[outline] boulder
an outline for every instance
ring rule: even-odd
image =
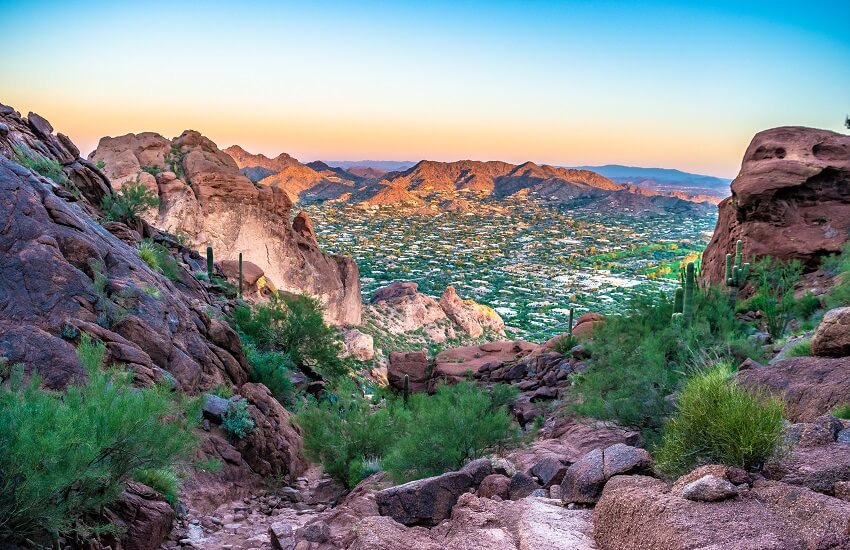
[[[548,455],[541,458],[528,472],[532,476],[536,477],[545,488],[549,488],[553,485],[560,485],[568,468],[570,463],[554,455]]]
[[[396,521],[405,525],[435,525],[450,516],[452,509],[460,495],[470,490],[473,486],[473,477],[467,472],[450,472],[445,474],[411,482],[382,490],[375,495],[380,515],[390,517]]]
[[[508,491],[510,500],[518,500],[526,497],[530,495],[535,491],[541,488],[539,484],[529,475],[518,471],[514,476],[511,477]]]
[[[482,458],[480,459],[474,460],[466,464],[460,471],[468,474],[472,476],[472,482],[474,486],[478,486],[486,477],[494,473],[494,469],[489,458]]]
[[[430,365],[425,351],[420,351],[416,352],[391,352],[389,359],[389,364],[387,370],[387,376],[390,386],[400,392],[403,388],[403,379],[406,374],[408,377],[409,391],[414,392],[427,391],[431,373]]]
[[[772,482],[765,482],[735,499],[712,502],[693,501],[672,493],[663,481],[643,476],[615,476],[607,484],[593,512],[594,537],[599,548],[627,548],[637,550],[687,550],[701,548],[740,550],[760,549],[783,550],[819,548],[818,543],[835,534],[846,534],[850,520],[850,503],[815,493],[805,488]]]
[[[586,340],[592,338],[594,327],[604,321],[604,315],[591,312],[589,312],[582,315],[578,318],[574,327],[573,328],[573,335],[576,340]]]
[[[850,355],[850,307],[834,308],[826,312],[811,341],[812,353],[817,356],[845,357]]]
[[[831,495],[837,482],[850,481],[850,445],[834,442],[821,445],[811,446],[798,445],[789,452],[775,459],[771,460],[765,465],[764,472],[765,477],[791,485],[803,486],[814,491]]]
[[[745,153],[740,172],[731,185],[732,196],[720,202],[718,219],[713,237],[703,254],[702,275],[709,283],[722,284],[725,280],[725,258],[727,253],[734,253],[736,240],[743,240],[746,262],[768,255],[781,260],[799,259],[810,272],[818,268],[822,257],[840,251],[850,232],[850,187],[846,184],[850,176],[850,136],[829,131],[798,127],[779,127],[756,134]]]
[[[652,461],[650,455],[646,450],[619,443],[603,449],[596,449],[590,452],[568,467],[561,485],[561,498],[566,503],[572,503],[591,504],[597,501],[607,480],[616,475],[629,474],[640,474],[652,472]]]
[[[204,401],[202,411],[203,417],[218,424],[222,422],[223,415],[228,411],[231,405],[231,401],[212,394],[205,394],[203,398]]]
[[[738,495],[738,489],[730,482],[726,479],[710,474],[708,474],[684,486],[682,492],[682,496],[689,500],[705,502],[713,502],[727,499]]]
[[[346,353],[361,361],[371,360],[375,356],[374,339],[372,335],[366,334],[353,327],[347,327],[342,330],[343,339],[346,349]]]
[[[153,550],[159,547],[171,531],[174,514],[173,508],[155,491],[140,483],[130,482],[119,497],[117,501],[108,507],[105,513],[105,518],[111,523],[123,531],[120,537],[121,548],[125,550]]]
[[[811,421],[818,417],[827,413],[839,405],[850,402],[850,357],[838,358],[803,357],[787,359],[759,369],[751,369],[739,372],[738,379],[745,387],[763,387],[778,395],[782,395],[786,403],[789,417],[793,422],[802,422]]]
[[[510,498],[510,494],[511,478],[501,474],[491,474],[483,479],[477,491],[477,495],[483,498],[489,498],[498,497],[506,500]]]
[[[274,550],[294,550],[296,545],[295,535],[291,524],[284,522],[274,522],[269,527],[268,532],[272,546]]]

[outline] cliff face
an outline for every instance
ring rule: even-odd
[[[708,282],[719,283],[724,280],[725,255],[734,251],[734,243],[741,238],[748,259],[767,255],[784,260],[800,259],[809,271],[816,269],[823,256],[837,252],[850,236],[850,136],[823,130],[799,127],[781,127],[758,133],[753,139],[744,156],[740,173],[731,184],[732,196],[720,202],[718,220],[714,235],[704,254],[702,271]]]
[[[267,185],[256,185],[240,172],[237,164],[230,155],[218,149],[215,143],[195,131],[187,131],[170,141],[155,133],[130,134],[115,138],[103,138],[89,159],[95,163],[102,162],[106,173],[117,187],[136,180],[157,192],[161,200],[159,211],[150,213],[147,219],[153,224],[169,231],[187,236],[192,246],[201,251],[211,245],[218,260],[235,260],[241,251],[245,259],[259,266],[278,289],[290,292],[302,292],[317,296],[325,306],[327,320],[335,324],[359,324],[361,320],[361,301],[358,269],[352,258],[324,254],[314,240],[293,229],[290,219],[292,203],[283,187]]]

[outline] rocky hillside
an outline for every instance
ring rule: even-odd
[[[239,253],[262,269],[268,279],[280,290],[313,294],[323,302],[328,320],[337,324],[359,324],[361,316],[361,299],[357,265],[350,258],[325,254],[319,249],[311,230],[301,231],[290,222],[292,203],[284,189],[276,185],[256,185],[243,174],[234,158],[222,151],[211,141],[195,131],[187,131],[172,140],[150,132],[103,138],[89,157],[90,163],[102,165],[104,173],[118,190],[128,183],[138,182],[159,195],[160,205],[157,211],[148,213],[145,218],[153,225],[184,237],[189,246],[201,252],[211,245],[218,260],[236,260]],[[251,156],[254,167],[315,172],[287,156],[280,155],[275,159]],[[246,154],[231,147],[231,153],[244,160]]]
[[[817,269],[823,257],[840,251],[850,232],[850,136],[810,128],[782,127],[761,132],[755,136],[745,152],[740,173],[731,184],[732,196],[720,203],[717,227],[703,257],[702,273],[707,280],[716,283],[724,283],[725,257],[739,239],[743,241],[745,248],[754,259],[768,255],[781,259],[800,259],[809,271]]]

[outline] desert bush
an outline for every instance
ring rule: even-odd
[[[236,401],[232,401],[228,409],[222,417],[222,428],[233,437],[237,439],[242,439],[248,435],[253,429],[255,425],[248,409],[247,400],[241,399]]]
[[[793,318],[796,302],[794,298],[794,286],[802,274],[803,266],[798,260],[783,262],[766,256],[754,265],[752,279],[755,283],[756,292],[752,300],[752,305],[763,313],[768,334],[774,339],[778,339],[782,337],[789,321]]]
[[[152,208],[158,207],[160,203],[159,197],[142,184],[137,182],[124,184],[120,190],[104,196],[101,203],[102,217],[104,221],[118,221],[127,223],[136,221],[140,215]]]
[[[406,412],[394,402],[390,401],[373,411],[368,401],[360,397],[359,392],[351,380],[345,379],[340,381],[338,387],[319,400],[309,398],[295,417],[296,423],[302,428],[305,454],[312,462],[320,463],[326,473],[350,489],[369,474],[367,464],[375,464],[383,457],[406,423]]]
[[[571,408],[579,414],[616,422],[641,431],[649,444],[657,440],[665,419],[672,411],[672,404],[667,397],[676,391],[689,369],[689,364],[705,355],[741,359],[746,356],[760,359],[759,350],[746,340],[746,327],[735,319],[726,292],[712,288],[695,293],[693,322],[687,326],[671,322],[673,302],[663,295],[632,298],[623,314],[606,318],[605,322],[595,327],[593,340],[589,344],[592,354],[589,370],[573,378],[574,388],[581,401]]]
[[[383,466],[394,481],[401,482],[427,477],[458,469],[466,462],[499,450],[517,445],[520,441],[520,431],[507,410],[506,402],[516,395],[515,390],[506,386],[496,386],[497,391],[493,392],[478,388],[470,381],[463,381],[455,385],[439,387],[434,395],[418,394],[411,397],[408,407],[410,414],[406,430],[393,443],[390,451],[383,460]]]
[[[822,265],[822,269],[830,275],[837,275],[839,279],[836,285],[831,288],[824,298],[824,303],[828,308],[832,308],[850,306],[850,242],[844,244],[841,254],[834,254],[825,259]]]
[[[224,399],[230,399],[234,394],[234,390],[232,386],[225,384],[220,384],[213,389],[210,393],[213,395],[220,397]]]
[[[138,252],[141,259],[153,270],[163,274],[171,281],[180,281],[180,267],[177,261],[171,254],[167,247],[149,239],[145,239],[138,245]]]
[[[565,334],[554,343],[552,350],[553,351],[562,355],[567,355],[570,351],[577,343],[574,337],[570,335]]]
[[[672,476],[678,476],[699,465],[717,463],[749,469],[760,467],[778,448],[783,428],[784,403],[779,399],[760,392],[751,391],[738,386],[733,377],[733,370],[729,364],[721,363],[691,377],[679,395],[675,413],[666,424],[660,446],[656,449],[655,458],[659,470]]]
[[[326,324],[322,315],[322,308],[318,300],[307,295],[277,295],[272,297],[269,303],[252,307],[242,306],[235,308],[232,318],[233,326],[249,343],[253,343],[258,350],[287,353],[295,366],[307,366],[330,379],[337,379],[348,371],[347,363],[341,359],[342,347],[338,331]]]
[[[38,153],[16,145],[13,149],[15,160],[20,164],[49,179],[58,184],[64,184],[68,183],[68,179],[63,170],[61,163],[55,160],[45,157]]]
[[[850,403],[847,403],[840,405],[834,409],[831,413],[835,417],[847,420],[850,420]]]
[[[196,403],[181,399],[164,387],[138,389],[131,386],[132,373],[101,370],[105,349],[102,343],[93,343],[85,333],[78,348],[78,355],[88,374],[86,384],[69,386],[64,395],[40,389],[41,378],[35,373],[27,383],[21,369],[16,369],[9,383],[0,388],[0,541],[50,545],[59,536],[84,537],[108,528],[93,521],[99,511],[118,497],[125,482],[138,470],[170,469],[176,461],[189,456],[198,441],[189,429],[200,416]]]
[[[290,356],[284,353],[257,350],[255,345],[249,343],[245,345],[245,351],[251,370],[249,374],[251,381],[264,384],[278,401],[286,406],[291,405],[293,397],[293,387],[290,377],[295,367]]]
[[[802,322],[808,320],[820,307],[820,299],[810,291],[806,291],[799,299],[795,300],[793,308],[793,315]]]

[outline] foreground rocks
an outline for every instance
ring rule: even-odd
[[[811,341],[812,353],[817,356],[845,357],[850,355],[850,306],[841,308],[836,308],[826,312]]]
[[[741,171],[731,185],[732,196],[720,203],[718,220],[714,235],[703,256],[702,273],[706,280],[718,284],[724,283],[725,255],[734,251],[736,241],[742,239],[747,260],[768,255],[782,260],[799,259],[812,271],[818,268],[822,256],[838,252],[850,233],[850,187],[846,184],[850,176],[850,137],[830,131],[799,127],[781,127],[757,133],[744,155]]]

